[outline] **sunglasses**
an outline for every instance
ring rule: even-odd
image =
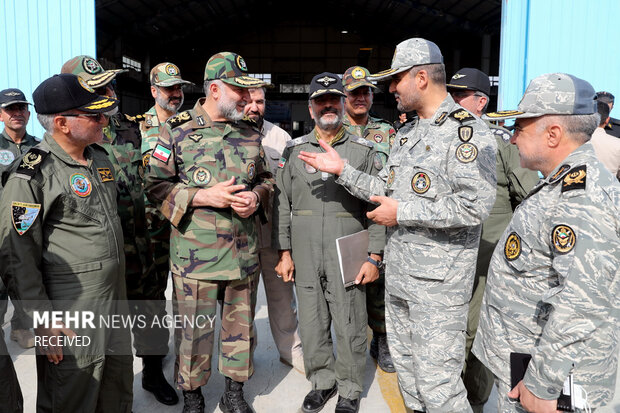
[[[101,113],[97,113],[75,114],[70,114],[66,113],[68,114],[61,114],[58,116],[73,117],[81,117],[92,118],[94,121],[99,122],[103,119],[105,118],[105,114]]]

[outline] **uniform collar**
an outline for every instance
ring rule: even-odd
[[[154,105],[144,114],[145,120],[146,123],[147,121],[147,126],[150,127],[155,127],[160,126],[160,124],[156,110],[155,105]]]
[[[22,141],[19,145],[28,145],[33,146],[37,144],[38,142],[35,137],[26,133]],[[6,132],[6,129],[3,129],[2,134],[2,135],[8,142],[12,144],[16,144]]]
[[[440,126],[445,121],[447,116],[452,112],[453,112],[458,105],[456,103],[453,99],[449,92],[446,97],[442,102],[430,120],[431,120],[430,125],[435,126]]]
[[[50,134],[46,132],[43,139],[44,142],[49,148],[52,153],[66,164],[84,166],[69,156],[65,151],[55,140]],[[89,146],[87,146],[84,151],[84,155],[88,162],[89,167],[93,157],[93,149]]]
[[[592,143],[588,142],[578,147],[572,152],[561,162],[556,167],[543,181],[546,184],[550,184],[560,181],[573,167],[579,166],[591,160],[592,157],[595,157]]]

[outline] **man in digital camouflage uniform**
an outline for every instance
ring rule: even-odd
[[[371,116],[369,113],[373,103],[373,91],[378,88],[368,80],[369,73],[366,68],[359,66],[354,66],[347,69],[343,75],[343,85],[346,96],[345,103],[345,109],[346,115],[343,122],[349,133],[363,138],[374,143],[375,149],[381,159],[381,170],[387,160],[391,146],[396,135],[395,128],[388,122],[382,119]],[[385,324],[385,299],[384,268],[380,268],[380,278],[366,286],[366,304],[369,326],[374,333],[370,345],[370,353],[382,370],[391,373],[396,372],[390,355],[387,340]]]
[[[254,214],[265,215],[260,205],[266,205],[273,190],[273,178],[264,161],[259,132],[254,123],[242,120],[244,107],[250,100],[248,88],[265,86],[261,80],[249,77],[244,59],[236,53],[222,52],[211,57],[206,65],[204,79],[205,98],[199,99],[194,108],[168,119],[150,158],[146,182],[147,196],[171,223],[170,262],[179,314],[198,321],[198,325],[189,323],[177,331],[178,354],[175,369],[176,383],[183,391],[186,413],[204,412],[204,403],[201,388],[210,378],[216,306],[220,301],[222,322],[219,338],[219,369],[226,379],[226,388],[219,405],[224,412],[253,412],[243,397],[243,384],[253,373],[252,357],[255,344],[253,321],[253,293],[259,270],[258,254]]]
[[[484,292],[489,264],[493,251],[501,235],[512,217],[512,212],[539,180],[537,172],[520,167],[518,149],[508,141],[512,135],[505,129],[487,120],[487,123],[495,137],[497,146],[496,171],[497,177],[496,200],[489,216],[483,223],[472,296],[469,307],[466,342],[466,357],[463,372],[463,381],[467,391],[468,399],[475,413],[482,413],[483,407],[490,395],[493,385],[493,375],[476,357],[471,351],[478,324],[481,303]],[[462,68],[454,74],[447,85],[448,90],[456,102],[480,118],[485,112],[489,102],[490,90],[489,76],[476,68]]]
[[[0,91],[0,122],[5,123],[0,140],[0,174],[12,164],[14,160],[20,157],[39,142],[34,136],[28,134],[26,129],[30,116],[30,112],[28,108],[29,103],[21,90],[13,88]],[[11,321],[11,340],[15,341],[23,348],[30,348],[34,346],[34,336],[28,323],[28,319],[18,303],[13,303],[14,311]],[[3,324],[8,305],[8,291],[0,279],[0,324]],[[0,181],[0,194],[3,186]],[[0,330],[0,337],[4,336]]]
[[[359,137],[350,134],[342,124],[344,113],[344,94],[341,80],[336,74],[325,72],[313,77],[310,84],[309,109],[316,126],[309,134],[289,141],[278,166],[274,220],[274,247],[279,250],[280,259],[275,271],[287,281],[294,279],[299,305],[299,324],[304,356],[306,376],[312,383],[312,389],[305,397],[302,406],[303,413],[318,412],[338,390],[339,396],[335,412],[349,413],[357,412],[360,405],[366,359],[366,329],[367,323],[365,285],[378,279],[385,240],[385,227],[373,224],[368,226],[365,215],[370,205],[339,189],[334,176],[306,165],[296,156],[302,151],[320,151],[319,142],[324,142],[347,159],[352,166],[368,173],[376,174],[380,165],[379,155],[373,150],[373,144]],[[353,286],[344,286],[336,246],[336,238],[359,232],[365,228],[369,229],[368,262],[364,263]],[[336,354],[335,358],[331,334],[332,325],[336,336]]]
[[[144,169],[148,167],[148,162],[153,150],[157,143],[160,127],[165,124],[166,120],[175,115],[184,103],[184,86],[192,83],[182,79],[178,66],[169,62],[164,62],[156,65],[150,71],[151,94],[156,103],[144,114],[144,118],[140,121],[140,130],[142,138],[141,149]],[[165,300],[164,294],[166,289],[169,272],[170,222],[145,198],[146,221],[153,250],[156,269],[148,284],[152,290],[150,296],[157,297],[161,300]],[[156,309],[153,313],[165,315],[165,307]],[[166,302],[157,301],[161,306]]]
[[[338,182],[358,197],[380,205],[367,216],[377,223],[388,226],[388,239],[386,247],[386,324],[390,351],[398,375],[399,385],[407,407],[415,411],[440,412],[471,412],[461,376],[463,366],[468,305],[471,296],[482,221],[487,218],[495,200],[495,141],[486,124],[457,104],[447,92],[442,54],[436,44],[425,39],[411,38],[397,45],[391,68],[370,77],[378,80],[391,79],[389,91],[395,94],[399,112],[417,111],[418,118],[399,129],[386,165],[376,178],[351,168],[328,146],[322,145],[327,153],[318,155],[302,152],[302,158],[321,170],[339,174]]]
[[[521,166],[540,171],[544,177],[521,203],[503,234],[492,256],[480,318],[480,323],[473,347],[474,353],[495,375],[498,392],[498,412],[556,412],[558,397],[569,374],[573,374],[573,382],[586,391],[589,407],[596,410],[613,398],[617,370],[620,248],[620,184],[596,157],[589,139],[598,124],[594,90],[588,82],[568,74],[554,73],[539,76],[530,82],[517,110],[486,114],[489,120],[516,118],[514,137],[510,141],[518,146]],[[523,379],[512,389],[510,353],[524,353],[532,355]],[[577,406],[576,412],[585,412],[585,406]]]
[[[72,74],[54,75],[39,85],[33,95],[38,118],[46,131],[43,142],[32,148],[11,167],[12,172],[5,183],[0,208],[0,233],[3,268],[9,287],[32,319],[34,311],[50,316],[50,311],[74,314],[94,313],[94,324],[70,325],[65,317],[59,326],[40,326],[34,330],[41,340],[37,345],[37,412],[113,412],[130,413],[132,406],[132,386],[133,380],[130,332],[123,328],[108,328],[98,322],[99,315],[127,315],[122,227],[117,213],[115,175],[105,151],[97,144],[102,138],[102,129],[108,120],[103,114],[117,106],[117,100],[96,94],[82,79]],[[76,336],[89,339],[61,346],[57,340]]]
[[[156,280],[151,244],[146,224],[143,185],[144,170],[141,153],[141,137],[138,122],[140,118],[132,117],[120,113],[116,109],[107,114],[111,115],[109,123],[103,130],[104,136],[101,144],[108,153],[108,157],[114,168],[115,181],[118,191],[118,212],[123,227],[124,249],[126,260],[125,276],[127,284],[127,296],[130,301],[130,309],[134,315],[146,315],[149,328],[141,328],[137,323],[133,329],[136,354],[143,361],[142,384],[143,388],[153,393],[158,401],[167,405],[178,404],[178,397],[174,389],[167,383],[162,370],[162,361],[168,351],[169,330],[151,322],[153,315],[160,317],[165,315],[165,303],[161,293],[153,285]],[[101,95],[116,98],[113,81],[117,75],[127,71],[127,69],[106,70],[92,57],[81,55],[68,60],[62,67],[61,73],[72,73],[79,76]]]

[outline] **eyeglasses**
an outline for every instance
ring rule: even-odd
[[[61,114],[58,116],[73,117],[83,117],[92,118],[94,121],[99,122],[106,117],[103,113],[91,113],[81,114],[83,113],[77,114],[71,114],[67,113],[65,114]]]

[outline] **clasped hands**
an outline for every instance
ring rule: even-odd
[[[247,185],[234,184],[235,176],[226,181],[220,182],[208,188],[200,188],[192,200],[192,206],[207,206],[217,208],[232,208],[234,212],[242,218],[248,218],[257,210],[259,202],[259,197],[256,192],[244,190]]]

